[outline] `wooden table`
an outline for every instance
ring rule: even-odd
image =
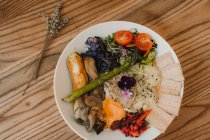
[[[54,139],[58,140],[69,139],[81,139],[78,135],[73,132],[66,124],[59,113],[55,103],[53,92],[53,75],[57,61],[61,53],[70,40],[83,30],[95,24],[112,20],[122,20],[135,22],[146,26],[152,29],[164,37],[174,49],[181,63],[186,81],[183,101],[179,116],[175,119],[166,132],[157,139],[162,140],[169,140],[173,139],[180,140],[199,140],[210,139],[210,0],[126,0],[62,0],[63,4],[62,17],[72,17],[71,21],[55,40],[51,44],[44,59],[39,76],[37,80],[33,80],[25,95],[22,94],[32,75],[32,71],[35,65],[33,64],[27,72],[26,70],[36,57],[43,45],[44,37],[46,34],[46,25],[44,19],[38,16],[39,12],[44,11],[48,13],[52,13],[57,2],[56,0],[50,0],[46,1],[40,0],[0,0],[0,139],[7,139],[9,140],[18,139],[22,140],[27,139]]]

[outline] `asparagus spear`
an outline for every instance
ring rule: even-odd
[[[63,101],[67,102],[71,102],[78,98],[82,95],[92,90],[98,86],[102,84],[106,81],[115,76],[123,71],[127,69],[131,66],[131,63],[125,63],[125,64],[118,67],[109,72],[94,80],[85,86],[77,90],[73,91],[70,95],[70,96],[67,97],[62,99]]]

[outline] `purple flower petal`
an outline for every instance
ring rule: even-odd
[[[122,91],[122,94],[123,98],[127,99],[130,98],[130,97],[133,93],[126,90],[127,91]]]

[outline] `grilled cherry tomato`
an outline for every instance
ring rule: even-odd
[[[150,36],[148,34],[144,33],[139,33],[141,34],[138,34],[135,40],[136,47],[140,50],[143,51],[147,51],[151,49],[153,44],[153,43]]]
[[[129,44],[129,42],[130,44],[133,38],[133,33],[132,33],[128,31],[122,30],[123,31],[119,31],[115,33],[114,38],[116,42],[120,45],[124,46]]]

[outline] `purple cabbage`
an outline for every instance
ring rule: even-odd
[[[88,46],[88,50],[84,53],[81,54],[83,58],[84,57],[93,57],[95,59],[96,63],[96,67],[99,73],[103,73],[111,70],[116,67],[120,65],[119,63],[120,53],[114,53],[110,51],[107,50],[107,46],[106,45],[103,41],[102,38],[98,37],[89,37],[86,42],[85,44]]]

